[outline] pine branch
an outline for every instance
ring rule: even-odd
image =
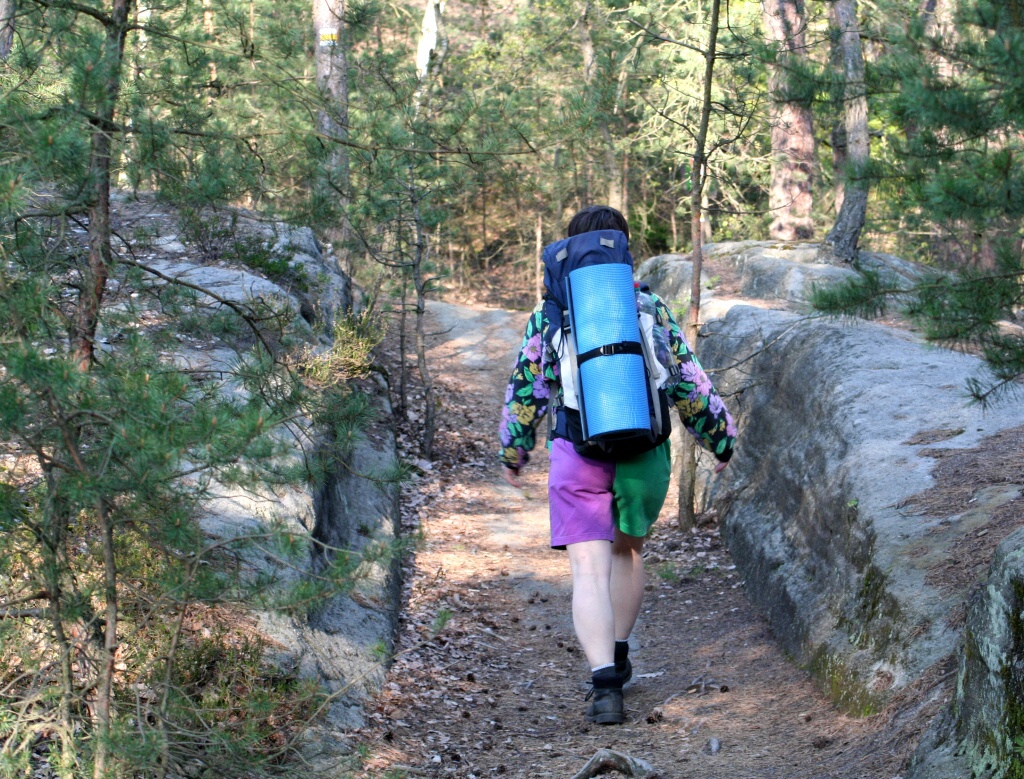
[[[243,319],[247,325],[266,350],[267,354],[273,356],[275,353],[257,323],[265,320],[269,317],[255,317],[251,310],[202,286],[163,273],[137,260],[124,258],[118,261],[138,268],[169,283],[191,289],[207,296],[230,309]]]

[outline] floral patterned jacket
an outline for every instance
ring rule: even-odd
[[[499,430],[500,449],[499,458],[502,464],[516,469],[525,465],[535,445],[537,425],[547,412],[551,401],[552,390],[560,394],[559,363],[544,335],[549,324],[541,302],[533,311],[527,324],[523,344],[506,391]],[[696,357],[687,346],[679,326],[663,301],[652,294],[660,320],[668,335],[670,345],[680,366],[681,378],[677,384],[668,388],[669,401],[678,409],[686,429],[721,461],[728,461],[732,454],[737,430],[732,418]]]

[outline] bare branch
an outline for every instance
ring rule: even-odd
[[[627,18],[627,21],[642,30],[653,38],[657,40],[679,46],[693,51],[703,57],[707,56],[706,51],[692,44],[671,38],[656,32],[632,18]]]
[[[41,619],[48,617],[48,611],[44,608],[38,608],[34,609],[28,609],[0,611],[0,619],[26,619],[30,618]]]
[[[249,309],[202,286],[168,275],[137,260],[124,258],[120,262],[137,267],[169,283],[188,288],[201,293],[209,297],[232,310],[242,318],[270,355],[275,353],[265,338],[261,330],[256,324],[259,318],[254,316]]]

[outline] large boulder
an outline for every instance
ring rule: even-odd
[[[962,636],[963,605],[984,574],[984,547],[971,547],[973,539],[1008,532],[1024,480],[1024,472],[999,473],[989,480],[981,467],[941,470],[944,462],[974,463],[999,441],[1021,441],[1022,402],[1008,402],[983,412],[968,403],[963,382],[983,368],[977,358],[923,344],[911,333],[870,323],[809,319],[796,313],[738,305],[708,327],[699,353],[737,417],[740,433],[735,460],[718,481],[705,481],[704,500],[719,502],[725,537],[751,597],[786,650],[813,673],[836,702],[851,713],[876,713],[896,694],[957,653]],[[984,645],[986,662],[993,664],[1019,618],[1004,606],[982,609],[967,647]],[[969,695],[955,713],[956,734],[983,733],[1007,699],[971,706]],[[992,683],[993,696],[1009,688]]]
[[[743,241],[714,243],[702,247],[705,263],[701,273],[702,301],[724,296],[759,300],[772,307],[790,307],[805,304],[815,286],[822,286],[854,278],[859,274],[850,264],[838,264],[822,261],[820,244],[806,242]],[[689,304],[692,279],[692,261],[690,255],[666,254],[650,258],[637,267],[637,277],[649,283],[657,293],[670,302],[681,306]],[[858,267],[876,272],[897,283],[905,283],[919,277],[921,273],[919,266],[887,254],[863,252],[858,260]]]
[[[1019,752],[1024,733],[1024,529],[1016,529],[1000,543],[993,559],[987,582],[973,594],[968,612],[954,698],[949,709],[935,721],[920,743],[913,759],[907,779],[946,779],[953,776],[1001,777],[1009,774],[1008,768],[1015,760],[1019,769]]]

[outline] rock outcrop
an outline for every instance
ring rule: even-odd
[[[1024,443],[1024,403],[1012,399],[984,411],[968,403],[964,381],[983,370],[978,358],[928,345],[906,330],[865,322],[838,322],[797,313],[811,285],[850,275],[851,269],[817,265],[810,245],[797,261],[773,256],[792,251],[743,244],[727,257],[719,244],[710,264],[738,269],[738,296],[756,295],[758,306],[721,299],[704,330],[698,354],[737,417],[740,434],[735,460],[719,479],[702,476],[702,499],[719,507],[724,535],[750,596],[792,658],[809,669],[835,701],[853,714],[873,714],[906,690],[935,688],[927,682],[960,660],[959,680],[952,708],[936,721],[919,751],[912,777],[1002,776],[1024,727],[1024,629],[1021,621],[1024,593],[1024,535],[1012,532],[1022,521],[1024,469],[999,463],[1018,462]],[[639,269],[660,290],[687,289],[691,271],[670,272],[683,261],[657,258]],[[907,264],[884,257],[884,267],[908,280],[917,272]],[[964,628],[964,605],[973,596]]]
[[[708,244],[704,249],[706,265],[702,272],[702,304],[710,303],[714,312],[722,309],[715,301],[722,296],[721,287],[726,286],[725,296],[759,300],[772,307],[790,307],[806,303],[814,285],[825,285],[856,277],[858,271],[846,263],[839,265],[821,262],[818,244],[744,241]],[[664,298],[684,306],[689,303],[692,278],[692,264],[688,255],[667,254],[649,258],[638,270],[638,275],[651,283],[653,289]],[[900,283],[913,280],[922,273],[918,266],[887,254],[862,252],[857,267],[877,272]],[[727,275],[728,285],[722,283]],[[715,271],[707,269],[713,264]]]
[[[213,538],[257,536],[271,523],[314,541],[304,559],[286,562],[254,549],[243,557],[251,572],[282,583],[315,575],[325,566],[323,546],[359,553],[370,544],[393,544],[399,535],[398,486],[365,478],[391,469],[398,457],[389,421],[388,391],[380,379],[365,388],[382,421],[356,443],[343,465],[311,484],[263,486],[243,490],[210,484],[211,499],[202,505],[199,520],[204,531]],[[383,684],[387,660],[393,648],[401,586],[398,559],[363,564],[355,588],[306,614],[259,613],[255,615],[274,660],[281,668],[317,682],[332,696],[323,718],[303,733],[303,757],[315,777],[347,776],[342,759],[351,751],[343,732],[363,724],[363,703]],[[132,252],[143,269],[142,284],[153,288],[180,281],[195,299],[195,312],[212,316],[228,305],[266,307],[291,322],[286,326],[314,352],[331,346],[335,318],[352,307],[352,286],[308,229],[241,218],[233,226],[251,242],[258,242],[273,267],[289,269],[273,279],[235,262],[205,262],[175,234],[160,235]],[[229,343],[209,337],[203,325],[175,334],[179,347],[163,356],[177,365],[216,379],[223,394],[245,394],[235,375],[240,355]],[[315,457],[327,439],[310,419],[295,419],[279,433],[287,451],[283,459],[299,463]],[[160,322],[174,334],[175,322]]]
[[[1024,529],[1017,529],[998,545],[987,580],[973,595],[968,610],[955,692],[951,706],[934,722],[919,745],[908,776],[914,779],[944,779],[955,776],[994,777],[1014,775],[1006,770],[1014,761],[1019,771],[1019,752],[1024,730],[1024,561]]]

